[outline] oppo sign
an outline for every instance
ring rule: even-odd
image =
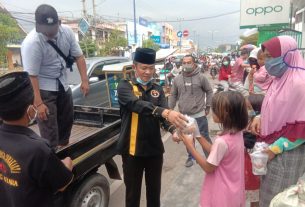
[[[288,25],[289,21],[290,7],[290,0],[240,0],[241,4],[240,11],[240,28],[244,29],[245,28],[249,28],[258,27],[264,25]]]
[[[278,13],[283,11],[283,6],[279,5],[273,7],[271,6],[264,7],[248,8],[246,11],[247,14],[250,15],[256,15],[254,16],[260,15],[264,15],[269,14],[273,12],[274,12]]]

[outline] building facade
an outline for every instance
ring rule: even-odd
[[[174,39],[174,30],[173,26],[167,23],[163,23],[160,25],[162,25],[161,42],[163,44],[169,45],[169,46],[173,45]]]
[[[294,29],[300,32],[302,32],[302,46],[300,47],[304,48],[304,52],[305,50],[305,1],[303,0],[293,0],[292,3],[292,8],[295,20],[294,25]],[[305,55],[305,52],[304,53]]]

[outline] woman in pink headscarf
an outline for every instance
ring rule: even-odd
[[[267,92],[262,106],[261,117],[255,117],[251,126],[251,131],[261,135],[261,140],[269,144],[273,145],[283,140],[283,146],[276,148],[281,149],[279,154],[274,154],[269,150],[269,157],[273,159],[268,162],[268,168],[267,173],[262,179],[260,193],[260,207],[268,207],[273,197],[280,192],[291,185],[296,184],[298,178],[302,176],[305,171],[305,144],[303,144],[305,139],[305,63],[297,48],[297,43],[292,37],[284,36],[280,36],[263,43],[262,47],[266,58],[266,62],[265,66],[268,73],[274,77],[272,82]],[[293,147],[288,149],[288,145],[293,145]]]

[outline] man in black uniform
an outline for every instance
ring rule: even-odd
[[[160,126],[169,132],[174,133],[176,127],[181,128],[185,127],[185,117],[178,112],[169,110],[167,105],[165,96],[162,87],[153,82],[152,78],[155,71],[155,61],[156,53],[154,50],[146,48],[138,48],[135,53],[134,60],[134,65],[136,76],[135,80],[125,80],[121,81],[118,87],[118,97],[121,110],[121,114],[122,122],[120,138],[118,145],[119,151],[122,156],[124,177],[124,181],[126,186],[126,207],[139,207],[141,194],[141,188],[143,173],[145,171],[146,192],[147,200],[147,207],[160,207],[161,178],[163,159],[164,147],[161,139]]]
[[[34,96],[33,89],[27,72],[13,72],[0,77],[0,118],[4,120],[0,128],[0,206],[7,207],[13,206],[24,207],[31,207],[35,206],[44,207],[49,207],[53,206],[53,195],[58,191],[63,191],[67,185],[73,180],[72,167],[72,162],[70,157],[60,161],[50,147],[47,140],[40,137],[28,128],[28,124],[36,118],[37,114],[37,109],[33,106]]]

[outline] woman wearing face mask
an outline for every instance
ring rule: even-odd
[[[224,87],[224,91],[228,91],[229,86],[228,81],[230,77],[231,73],[231,71],[230,58],[226,56],[227,57],[224,57],[222,61],[222,65],[219,72],[219,77],[220,85],[221,83]]]
[[[250,94],[253,94],[254,92],[254,82],[253,77],[254,73],[260,69],[260,67],[257,60],[257,54],[260,49],[261,48],[256,48],[252,50],[248,59],[248,61],[250,65],[251,70],[249,72],[246,78],[244,86],[246,90],[248,90]]]
[[[33,122],[37,115],[37,108],[33,105],[34,97],[33,89],[27,72],[13,72],[0,77],[0,118],[3,119],[3,123],[0,127],[0,176],[6,178],[1,180],[1,191],[0,200],[1,206],[36,206],[49,207],[53,206],[53,195],[58,191],[63,191],[73,178],[72,169],[72,160],[69,158],[60,161],[49,145],[47,140],[40,137],[33,131],[28,128],[29,123]]]
[[[259,66],[259,69],[255,70],[253,76],[253,92],[256,94],[265,94],[267,91],[271,83],[272,83],[273,77],[268,74],[265,67],[265,58],[262,49],[260,49],[257,53],[257,62]]]
[[[262,49],[266,58],[265,66],[268,73],[274,77],[274,78],[267,92],[262,106],[261,117],[256,117],[253,121],[251,128],[252,132],[260,135],[262,141],[270,144],[269,149],[265,151],[269,154],[269,160],[267,168],[267,174],[262,176],[260,200],[260,207],[265,207],[269,206],[271,200],[274,196],[288,187],[297,183],[298,178],[304,174],[305,170],[305,144],[303,144],[305,139],[305,112],[304,108],[305,102],[305,63],[297,48],[297,43],[292,37],[284,36],[280,36],[271,39],[262,45]]]

